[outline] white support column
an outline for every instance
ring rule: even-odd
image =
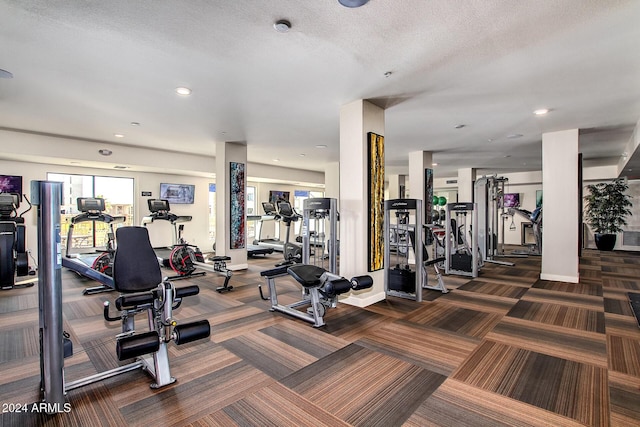
[[[563,131],[546,133],[542,135],[542,153],[543,209],[542,260],[541,279],[574,283],[579,282],[578,227],[579,209],[578,192],[578,143],[579,133],[577,128]]]
[[[368,148],[367,133],[372,132],[384,136],[384,110],[364,100],[359,100],[343,106],[340,111],[340,241],[340,274],[348,279],[357,275],[370,274],[374,281],[373,287],[364,291],[351,292],[347,298],[341,299],[342,302],[362,307],[372,304],[385,298],[384,287],[384,270],[368,272],[367,258],[368,254],[368,219],[369,215],[368,202]]]
[[[247,149],[246,144],[233,142],[218,142],[216,145],[216,254],[221,256],[225,255],[231,257],[231,261],[226,266],[231,270],[248,269],[246,244],[243,249],[230,249],[231,223],[231,202],[230,162],[244,163],[245,167],[245,179],[244,186],[246,194],[247,160]],[[243,219],[246,223],[246,211]]]
[[[325,197],[339,199],[340,195],[340,162],[333,162],[326,165],[324,174],[325,190]]]
[[[409,198],[422,200],[424,205],[425,169],[432,169],[432,152],[423,151],[409,152],[409,185],[410,191]]]
[[[476,170],[473,168],[464,168],[462,169],[458,169],[458,201],[462,203],[469,202],[473,202],[474,187],[474,183],[476,178]],[[452,199],[450,202],[454,202]]]
[[[391,174],[386,176],[386,180],[388,183],[388,187],[386,195],[385,193],[385,198],[392,199],[399,199],[399,179],[400,175],[395,174]]]

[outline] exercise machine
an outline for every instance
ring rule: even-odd
[[[35,271],[29,267],[28,252],[26,245],[26,230],[23,215],[31,209],[31,205],[26,197],[23,198],[29,203],[29,208],[19,214],[17,213],[22,197],[19,193],[0,193],[0,289],[5,290],[22,287],[31,287],[37,279],[30,279],[17,282],[16,277],[21,277],[31,275],[35,275]]]
[[[273,248],[258,244],[256,244],[257,240],[252,244],[247,244],[247,256],[253,258],[259,256],[267,257],[265,256],[271,254],[275,251]],[[247,215],[247,224],[250,222],[254,222],[257,224],[259,224],[263,216],[255,215]],[[215,250],[215,244],[214,246],[214,252]]]
[[[168,278],[174,280],[205,275],[207,271],[225,276],[224,285],[215,289],[219,292],[224,292],[232,290],[234,286],[229,286],[229,281],[232,276],[232,271],[227,268],[226,262],[232,259],[227,256],[211,256],[205,261],[203,254],[197,246],[188,244],[182,236],[184,223],[192,220],[192,216],[179,216],[170,212],[170,205],[168,201],[163,199],[148,199],[148,207],[152,214],[142,219],[142,225],[145,226],[158,220],[168,221],[174,227],[173,246],[169,248],[154,248],[158,260],[161,265],[174,271],[176,275]]]
[[[274,221],[278,226],[278,237],[279,235],[279,225],[280,217],[274,204],[269,202],[262,202],[262,206],[264,211],[264,214],[257,223],[258,227],[258,238],[254,240],[253,244],[259,246],[272,248],[274,251],[283,252],[284,250],[284,242],[277,238],[262,238],[263,229],[265,221]]]
[[[70,223],[67,235],[65,258],[67,258],[66,267],[83,276],[95,279],[95,275],[88,273],[91,269],[107,276],[111,276],[112,263],[116,247],[114,225],[124,223],[127,217],[123,216],[114,216],[104,213],[105,207],[105,200],[102,198],[85,198],[81,197],[77,199],[77,208],[80,213],[70,219]],[[80,252],[77,248],[73,248],[75,226],[86,222],[92,222],[95,228],[96,222],[107,224],[108,228],[107,233],[107,241],[105,250],[88,252]],[[102,284],[95,287],[86,288],[83,292],[84,295],[113,291],[113,287]]]
[[[325,325],[324,316],[327,309],[337,307],[339,295],[354,290],[369,289],[373,284],[373,279],[367,275],[354,277],[350,280],[329,272],[322,268],[314,265],[297,264],[277,267],[260,273],[265,279],[269,292],[269,297],[264,297],[261,286],[258,285],[262,300],[270,300],[271,304],[270,311],[277,311],[300,319],[313,324],[314,327],[320,327]],[[285,305],[279,304],[276,286],[276,277],[291,276],[303,287],[303,297],[300,301]],[[301,307],[308,307],[306,311],[297,310]]]
[[[422,217],[422,201],[418,199],[393,199],[384,201],[385,220],[384,225],[387,242],[384,253],[385,275],[385,295],[409,299],[421,302],[423,289],[436,290],[446,294],[448,291],[442,279],[439,266],[446,258],[437,256],[430,260],[424,243]],[[437,285],[429,285],[427,267],[433,267],[437,280]],[[395,263],[392,263],[392,252],[395,252]],[[411,262],[411,254],[413,254],[413,262]]]
[[[446,211],[445,230],[445,273],[458,275],[469,276],[474,278],[478,276],[482,261],[479,255],[478,243],[477,211],[475,203],[448,203]],[[471,242],[467,238],[468,233],[471,237]]]
[[[280,201],[278,204],[279,215],[286,228],[285,240],[283,243],[283,251],[284,261],[276,266],[289,265],[302,262],[302,246],[291,241],[291,227],[293,222],[297,222],[302,216],[295,211],[289,202],[285,201]]]
[[[302,237],[302,264],[309,264],[321,267],[333,274],[337,274],[338,270],[337,266],[338,252],[337,224],[339,219],[339,214],[337,210],[337,200],[334,198],[308,198],[303,201],[302,229],[301,233]]]
[[[525,252],[515,252],[516,254],[525,256],[529,255],[536,256],[540,256],[542,248],[542,207],[537,207],[534,211],[530,211],[520,208],[514,208],[508,208],[508,215],[513,217],[517,214],[525,218],[531,222],[535,243],[529,247],[529,251]]]
[[[505,233],[504,220],[506,215],[504,195],[505,184],[508,183],[508,178],[493,176],[485,176],[476,180],[475,187],[475,199],[477,208],[478,224],[478,245],[480,249],[480,256],[484,262],[492,263],[507,266],[514,266],[514,263],[506,261],[500,261],[495,258],[507,256],[504,249],[504,239]]]
[[[172,312],[179,307],[183,299],[199,292],[197,285],[178,289],[168,280],[163,280],[157,259],[149,240],[148,231],[143,227],[121,227],[116,231],[119,244],[114,256],[113,267],[113,287],[121,295],[114,301],[119,313],[115,316],[109,314],[110,304],[105,303],[104,316],[106,321],[121,321],[123,330],[116,338],[116,355],[120,361],[135,359],[131,363],[81,379],[67,382],[64,377],[64,358],[65,354],[62,312],[62,293],[60,239],[60,204],[62,196],[62,183],[46,181],[32,181],[32,202],[38,206],[38,258],[40,262],[39,293],[39,325],[41,380],[41,397],[48,413],[62,412],[65,407],[65,395],[68,391],[127,372],[139,369],[147,371],[153,378],[152,389],[172,384],[176,380],[171,376],[167,346],[172,341],[178,345],[210,337],[210,325],[206,319],[179,325]],[[147,312],[149,330],[144,333],[135,329],[134,315]]]

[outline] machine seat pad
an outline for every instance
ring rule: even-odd
[[[321,284],[320,278],[326,271],[325,269],[312,265],[301,264],[297,264],[289,267],[287,271],[293,277],[303,286],[306,288],[310,288],[317,287]]]
[[[285,265],[286,266],[282,266],[260,272],[260,275],[264,277],[273,277],[285,275],[289,272],[287,270],[289,266]]]
[[[207,258],[211,261],[217,262],[222,261],[230,261],[231,259],[231,257],[225,256],[214,256]]]
[[[429,260],[424,263],[426,267],[427,266],[428,266],[445,261],[447,259],[444,257],[440,257],[430,260]]]
[[[151,291],[146,293],[132,294],[127,294],[119,296],[115,301],[116,306],[117,310],[121,310],[125,309],[132,308],[143,305],[153,303],[155,296]]]

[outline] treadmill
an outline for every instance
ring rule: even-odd
[[[264,221],[272,220],[279,221],[281,217],[278,213],[274,204],[269,202],[262,202],[263,209],[266,215],[261,216],[258,222],[259,228],[258,233],[258,239],[254,240],[253,245],[263,247],[270,248],[274,251],[283,252],[284,250],[284,242],[278,239],[273,238],[263,239],[261,238],[263,225]]]
[[[65,256],[62,260],[63,266],[81,275],[100,282],[100,286],[87,288],[83,291],[84,295],[113,291],[113,281],[110,276],[115,246],[115,239],[114,224],[122,223],[126,220],[126,216],[114,216],[104,213],[105,207],[105,202],[103,198],[87,198],[77,198],[77,208],[81,213],[71,218],[71,223],[68,230]],[[88,221],[105,223],[109,226],[107,246],[105,250],[93,250],[89,252],[82,252],[73,247],[73,236],[75,225]]]
[[[256,240],[253,244],[247,244],[247,256],[253,258],[259,256],[265,256],[273,253],[274,251],[273,247],[270,247],[262,245]],[[255,221],[257,225],[261,222],[262,216],[258,215],[247,215],[247,222],[251,221]]]

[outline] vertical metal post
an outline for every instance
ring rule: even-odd
[[[423,232],[423,218],[422,201],[417,198],[415,208],[414,248],[415,266],[415,300],[418,302],[422,302],[422,293],[423,285],[425,286],[428,284],[423,282],[424,265],[423,260],[423,238],[422,240]]]
[[[329,205],[329,229],[330,237],[328,241],[329,249],[329,262],[330,272],[334,274],[338,274],[337,261],[337,251],[338,247],[337,236],[337,200],[331,197]]]
[[[38,232],[39,296],[39,319],[41,354],[41,386],[43,401],[48,404],[47,411],[58,412],[63,411],[64,399],[64,360],[63,337],[61,268],[60,209],[62,193],[62,182],[32,181],[31,186],[32,203],[38,206],[37,212]]]

